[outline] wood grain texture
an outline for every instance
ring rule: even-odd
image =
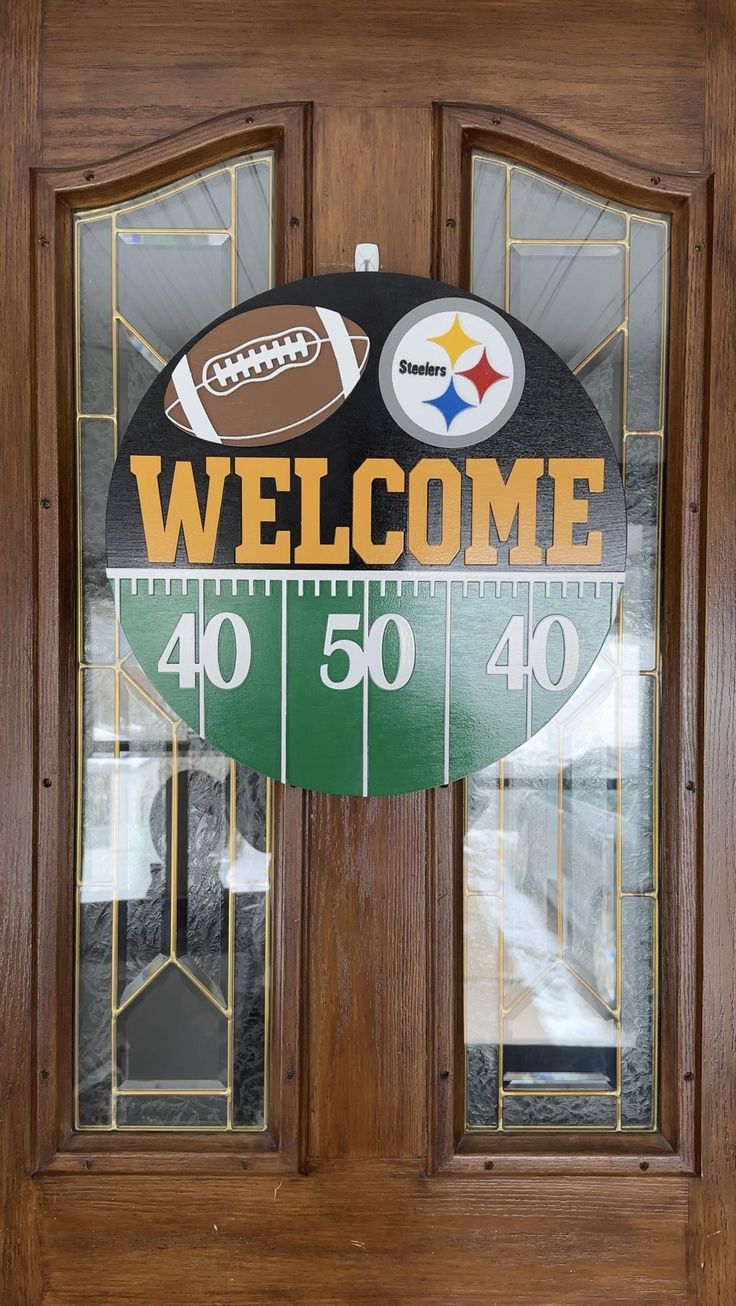
[[[671,280],[663,539],[664,572],[661,582],[661,649],[662,677],[660,773],[659,777],[661,926],[660,931],[660,1128],[692,1174],[698,1168],[698,1078],[702,994],[700,968],[703,922],[700,888],[703,862],[703,827],[698,775],[702,746],[704,647],[701,614],[706,542],[702,510],[705,497],[705,442],[707,425],[708,317],[708,256],[711,226],[710,181],[693,188],[689,200],[674,210],[671,222]]]
[[[309,798],[308,864],[308,1098],[309,1102],[308,1157],[421,1156],[425,1150],[426,1110],[425,796],[419,795],[363,800],[314,795]]]
[[[337,9],[314,0],[273,0],[266,6],[233,5],[231,0],[156,0],[130,0],[123,8],[93,0],[50,0],[45,8],[44,75],[45,160],[50,164],[79,160],[80,143],[95,157],[108,156],[249,102],[302,99],[341,105],[428,104],[437,99],[500,104],[648,164],[698,167],[702,164],[703,22],[699,0],[673,0],[665,7],[651,0],[621,0],[615,5],[566,0],[563,10],[543,0],[466,0],[461,11],[451,4],[427,6],[423,0],[344,0]]]
[[[610,1306],[681,1306],[685,1301],[687,1182],[682,1180],[507,1180],[487,1174],[472,1191],[463,1179],[428,1180],[407,1165],[365,1163],[359,1166],[332,1166],[303,1178],[287,1178],[281,1183],[255,1177],[228,1183],[204,1179],[176,1198],[166,1180],[120,1179],[115,1190],[114,1219],[93,1178],[44,1180],[47,1245],[45,1306],[78,1306],[80,1266],[96,1266],[94,1306],[137,1306],[152,1295],[165,1306],[200,1306],[204,1300],[222,1306],[398,1306],[414,1302],[426,1306],[588,1306],[599,1300]]]
[[[314,154],[314,271],[320,273],[353,270],[355,244],[365,241],[379,244],[381,270],[428,276],[431,270],[431,235],[432,163],[431,110],[427,108],[388,108],[372,109],[338,108],[318,104],[315,113]]]
[[[292,1174],[242,1172],[243,1156],[154,1137],[91,1156],[76,1142],[33,1187],[23,1178],[28,1153],[30,885],[34,784],[31,768],[30,584],[18,583],[18,561],[30,552],[31,440],[4,441],[0,454],[16,577],[3,582],[14,644],[2,658],[5,745],[12,750],[3,833],[9,945],[0,951],[0,1007],[15,1014],[3,1052],[3,1216],[7,1306],[75,1306],[90,1289],[95,1306],[133,1306],[154,1296],[163,1306],[402,1303],[569,1306],[685,1303],[688,1194],[692,1185],[692,1299],[705,1306],[732,1306],[733,1246],[724,1219],[733,1214],[734,1049],[732,900],[734,764],[733,498],[736,380],[726,330],[716,330],[709,525],[708,694],[704,794],[707,837],[705,862],[705,1035],[702,1084],[690,1081],[686,1109],[703,1094],[703,1184],[656,1170],[672,1165],[672,1154],[650,1157],[647,1175],[623,1177],[630,1156],[605,1157],[596,1176],[588,1156],[568,1155],[564,1174],[546,1175],[540,1157],[496,1156],[490,1173],[479,1155],[463,1155],[459,1174],[424,1177],[422,1161],[378,1163],[374,1156],[425,1158],[434,1110],[456,1125],[452,1083],[438,1078],[459,1047],[429,1042],[428,989],[440,979],[426,870],[432,846],[452,860],[452,793],[366,802],[311,796],[304,821],[293,793],[283,839],[306,837],[306,913],[284,927],[307,942],[306,992],[290,995],[306,1026],[306,1048],[293,1043],[301,1143],[288,1151]],[[170,145],[153,143],[249,104],[316,100],[313,227],[304,190],[289,196],[299,227],[282,224],[285,275],[297,275],[313,253],[315,271],[350,266],[356,241],[377,240],[385,267],[426,274],[430,269],[432,139],[428,127],[433,100],[499,104],[640,165],[643,174],[701,169],[703,159],[704,32],[699,0],[623,0],[614,7],[567,0],[561,11],[544,0],[468,0],[461,13],[449,4],[348,0],[336,9],[320,0],[277,0],[255,9],[222,0],[47,1],[45,6],[42,163],[74,169],[80,194],[86,169],[149,143],[154,177]],[[35,4],[9,0],[11,65],[3,107],[22,144],[3,158],[8,236],[4,309],[18,328],[4,344],[3,411],[10,432],[30,429],[30,402],[17,384],[27,350],[28,204],[25,187],[34,134]],[[732,321],[734,190],[733,17],[729,0],[712,0],[709,146],[723,179],[716,251],[718,323]],[[698,795],[682,799],[683,838],[698,840]],[[676,936],[671,961],[695,992],[699,974],[690,953],[678,960]],[[689,735],[670,782],[674,789],[698,751]],[[698,521],[680,517],[670,527],[676,548],[678,527],[697,548]],[[700,310],[695,296],[683,307],[694,332]],[[434,229],[452,237],[438,210]]]
[[[312,1158],[343,1156],[422,1156],[425,1146],[426,1122],[426,799],[424,795],[369,800],[336,798],[314,794],[309,797],[308,858],[308,1155]],[[429,275],[431,268],[431,113],[429,109],[356,109],[319,105],[315,112],[313,262],[315,273],[352,269],[356,243],[367,240],[379,244],[382,269]]]
[[[31,1306],[40,1299],[38,1193],[29,1178],[32,1137],[32,980],[34,961],[32,942],[33,816],[40,777],[35,774],[33,754],[33,524],[40,507],[33,497],[31,454],[33,357],[29,290],[32,255],[30,169],[36,160],[40,141],[38,66],[41,34],[40,3],[31,0],[26,4],[6,4],[0,12],[0,47],[3,51],[0,85],[4,129],[0,168],[0,192],[2,196],[0,285],[4,330],[0,367],[0,412],[3,418],[0,445],[0,489],[3,547],[0,568],[0,609],[4,615],[0,632],[0,700],[2,704],[0,820],[0,1214],[0,1298],[6,1306]]]
[[[736,11],[730,0],[708,0],[706,132],[715,173],[712,260],[711,397],[708,460],[707,534],[708,538],[704,616],[706,661],[704,750],[700,777],[704,810],[703,909],[704,921],[702,1059],[700,1073],[702,1179],[691,1190],[691,1300],[699,1306],[732,1306],[736,1292],[736,948],[733,941],[736,916],[736,826],[734,811],[736,783],[736,532],[734,525],[734,487],[736,483],[736,362],[732,331],[736,307]]]

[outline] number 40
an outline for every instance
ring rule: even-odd
[[[524,617],[517,614],[509,620],[486,665],[486,673],[507,676],[507,689],[518,690],[523,688],[524,675],[531,673],[542,689],[559,692],[569,689],[576,677],[580,660],[580,647],[577,629],[568,617],[557,615],[550,615],[543,618],[534,629],[530,637],[528,664],[524,658]],[[548,653],[548,644],[551,631],[555,624],[559,629],[563,644],[562,665],[558,679],[554,682],[549,674]],[[506,661],[502,664],[500,659],[506,653]]]
[[[199,661],[196,657],[196,619],[194,613],[188,612],[181,616],[159,659],[157,668],[160,673],[177,674],[180,689],[194,689],[196,685],[196,675],[202,671],[211,684],[220,689],[235,689],[244,683],[250,669],[251,659],[251,642],[249,630],[244,620],[237,613],[222,612],[214,616],[205,624],[202,634]],[[220,636],[226,623],[230,624],[234,641],[235,657],[231,675],[226,680],[222,671],[220,656]],[[178,661],[172,660],[178,646]]]

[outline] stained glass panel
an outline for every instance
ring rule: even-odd
[[[262,1129],[266,1126],[270,877],[269,786],[264,779],[224,757],[197,737],[166,706],[140,670],[117,624],[105,570],[105,511],[109,480],[117,448],[137,405],[162,366],[193,333],[232,304],[270,287],[273,279],[272,155],[239,158],[112,209],[75,215],[79,552],[79,788],[76,935],[76,1120],[79,1129]]]
[[[670,223],[661,215],[631,210],[501,159],[474,155],[471,288],[520,318],[548,341],[577,374],[601,413],[621,463],[628,509],[627,585],[612,633],[591,672],[555,720],[513,755],[468,781],[465,863],[465,985],[466,1119],[469,1129],[654,1129],[657,1120],[658,920],[657,778],[659,761],[659,563]]]

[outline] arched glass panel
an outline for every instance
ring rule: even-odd
[[[270,287],[273,281],[273,158],[269,152],[229,161],[122,205],[75,215],[75,266],[79,543],[78,833],[76,923],[76,1122],[79,1129],[265,1129],[266,1122],[270,849],[270,789],[265,781],[202,741],[164,704],[139,667],[118,625],[105,570],[105,510],[108,485],[119,442],[143,394],[173,353],[201,327],[236,303]]]
[[[607,426],[622,467],[628,510],[628,558],[625,590],[615,626],[591,673],[554,721],[504,761],[474,776],[468,783],[465,871],[465,977],[466,1121],[469,1129],[584,1128],[610,1130],[652,1130],[657,1120],[658,925],[659,570],[670,222],[661,215],[628,209],[499,158],[477,153],[472,161],[472,289],[506,309],[543,337],[579,376]]]

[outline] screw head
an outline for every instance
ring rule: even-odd
[[[501,124],[502,120],[501,116],[496,114],[492,116],[491,121],[494,126],[497,126]]]
[[[95,179],[95,174],[93,170],[89,170],[84,173],[84,178],[87,182],[91,182]]]
[[[445,225],[447,229],[454,230],[457,224],[455,218],[450,217],[446,219]]]
[[[86,1170],[91,1170],[93,1167],[93,1161],[90,1159],[85,1159],[84,1166]]]
[[[444,1069],[439,1072],[439,1078],[442,1080],[447,1080],[450,1073],[448,1069]]]
[[[650,181],[651,185],[656,186],[660,185],[661,181],[661,177],[655,174],[650,177]]]
[[[300,225],[300,220],[297,216],[292,216],[289,223],[290,227],[294,229],[298,228]]]
[[[52,780],[48,777],[44,777],[42,783],[43,783],[43,787],[49,789],[52,785]]]
[[[695,791],[695,782],[692,780],[687,780],[685,786],[686,790],[689,792]]]
[[[51,503],[50,499],[46,498],[41,498],[41,507],[45,510],[50,509]]]
[[[684,1073],[684,1080],[688,1082],[694,1080],[694,1071],[689,1070]]]
[[[247,115],[243,118],[246,125],[251,125],[254,121],[254,115]]]
[[[486,1171],[490,1171],[494,1169],[494,1162],[491,1160],[486,1160],[484,1163],[484,1168]]]
[[[40,1073],[40,1077],[42,1081],[48,1081],[49,1077],[49,1073],[48,1069],[43,1068]]]
[[[648,1161],[641,1161],[639,1167],[641,1171],[648,1171],[650,1167]]]
[[[48,248],[50,244],[48,237],[44,236],[40,236],[38,239],[38,244],[44,248]]]
[[[689,505],[689,511],[694,514],[697,514],[698,510],[698,504],[692,501]]]
[[[243,1170],[247,1170],[249,1167],[249,1162],[246,1160],[242,1159],[240,1163],[242,1171]]]

